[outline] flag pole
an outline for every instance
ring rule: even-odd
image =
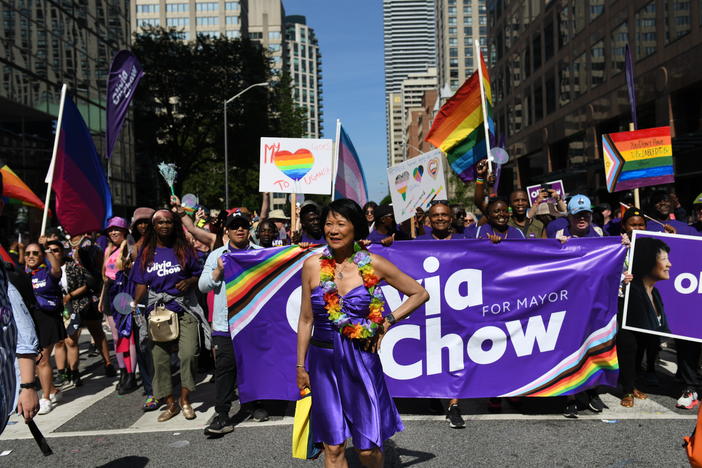
[[[335,193],[336,179],[338,168],[338,163],[340,142],[340,138],[341,124],[340,119],[337,119],[336,132],[334,147],[334,156],[332,162],[332,182],[331,197],[331,201],[335,201]]]
[[[476,54],[475,54],[478,59],[478,69],[481,98],[481,105],[484,121],[483,121],[485,136],[486,151],[488,164],[488,173],[493,174],[492,156],[490,151],[489,128],[485,93],[483,83],[483,76],[482,65],[483,61],[478,39],[474,41]]]
[[[67,88],[67,84],[64,83],[61,88],[60,103],[55,136],[52,155],[48,172],[45,181],[48,184],[45,199],[45,203],[42,220],[41,233],[42,237],[45,233],[48,214],[50,198],[53,182],[55,163],[60,136],[60,132],[62,124],[63,112]]]

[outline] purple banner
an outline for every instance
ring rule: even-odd
[[[128,108],[137,86],[144,74],[141,65],[136,57],[130,51],[122,50],[115,55],[110,69],[107,86],[107,93],[106,118],[107,122],[106,133],[106,159],[111,156],[116,140],[120,133]]]
[[[469,398],[518,395],[551,396],[575,393],[598,384],[616,385],[618,369],[614,339],[616,332],[617,293],[625,251],[618,238],[571,239],[565,245],[555,240],[505,241],[497,245],[483,240],[397,241],[391,247],[373,246],[370,250],[385,257],[422,284],[431,296],[429,302],[389,330],[382,343],[380,355],[390,392],[395,397]],[[293,246],[225,254],[225,271],[230,309],[229,323],[237,359],[240,398],[244,402],[259,399],[297,400],[299,394],[295,384],[296,332],[300,307],[302,262],[311,254]],[[382,285],[387,309],[397,308],[404,298],[393,287]]]
[[[662,311],[660,319],[652,316],[654,326],[650,328],[651,321],[646,318],[647,307],[641,307],[649,304],[645,291],[640,285],[632,284],[627,287],[625,301],[624,328],[675,338],[685,339],[702,342],[702,326],[699,320],[700,307],[702,296],[702,237],[642,231],[634,231],[629,265],[632,272],[639,262],[646,262],[645,258],[638,257],[648,252],[644,250],[637,250],[636,246],[640,239],[647,238],[660,239],[670,251],[666,252],[670,266],[662,265],[662,269],[667,269],[668,279],[657,279],[654,286],[660,297]],[[653,252],[655,256],[660,252]],[[655,271],[652,276],[656,277]]]

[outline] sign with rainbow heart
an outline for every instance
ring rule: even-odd
[[[414,215],[416,208],[420,207],[425,210],[429,208],[433,200],[447,200],[447,192],[443,158],[441,151],[437,149],[417,156],[387,169],[391,196],[395,218],[397,222],[405,221]]]
[[[288,138],[262,137],[260,148],[260,165],[259,192],[270,192],[331,195],[333,140],[329,139]]]

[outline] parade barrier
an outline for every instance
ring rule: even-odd
[[[596,385],[617,385],[618,365],[615,346],[617,293],[625,252],[618,238],[571,239],[565,245],[555,240],[506,241],[496,244],[481,240],[416,241],[395,242],[391,247],[371,246],[371,251],[387,258],[401,270],[416,279],[426,288],[432,298],[409,318],[393,326],[384,337],[380,353],[389,390],[394,397],[466,398],[521,395],[548,396],[572,394]],[[293,246],[229,253],[223,256],[229,308],[229,326],[236,354],[239,395],[242,402],[263,399],[297,400],[296,375],[296,331],[300,308],[302,263],[316,252]],[[388,309],[400,306],[403,296],[391,286],[382,285]]]

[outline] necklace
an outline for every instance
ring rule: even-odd
[[[343,297],[339,295],[335,279],[337,264],[330,252],[329,247],[325,247],[320,258],[320,283],[329,319],[336,327],[340,333],[350,339],[368,339],[376,335],[384,320],[382,313],[385,302],[381,290],[377,286],[379,279],[374,273],[371,263],[371,255],[367,250],[363,250],[358,243],[354,243],[354,254],[349,261],[355,264],[363,280],[363,284],[371,296],[368,318],[357,318],[351,319],[343,310]],[[339,279],[343,278],[343,271],[339,271]]]

